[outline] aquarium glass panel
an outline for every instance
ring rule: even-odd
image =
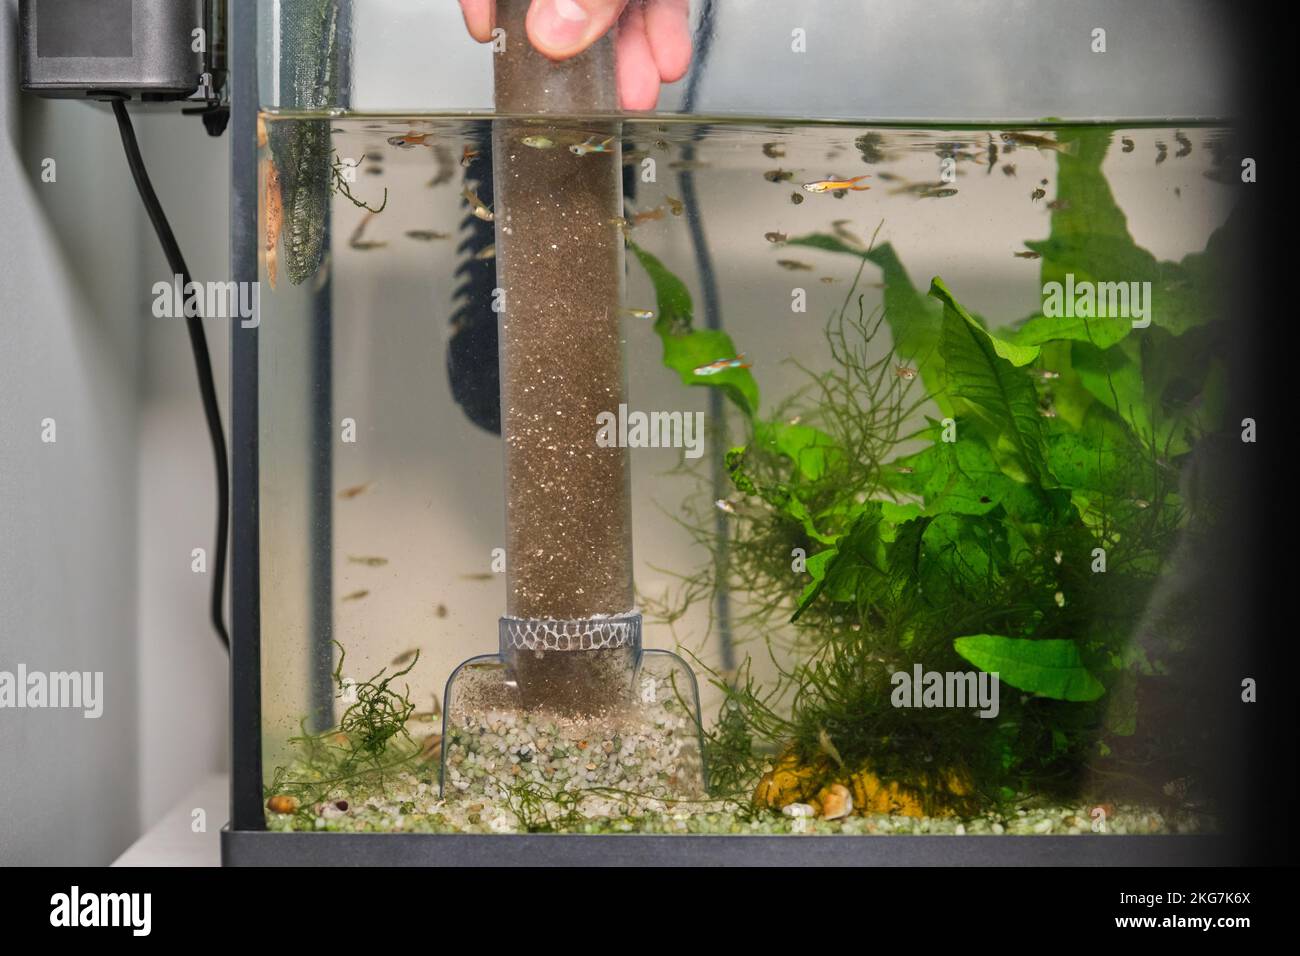
[[[1069,58],[1030,85],[1027,64],[991,63],[1017,86],[963,88],[962,69],[920,94],[887,62],[874,86],[816,58],[817,43],[842,45],[841,18],[862,33],[863,59],[888,58],[890,30],[957,42],[943,23],[919,24],[888,3],[873,33],[856,4],[723,4],[700,101],[687,114],[674,87],[657,115],[493,115],[492,53],[466,39],[455,4],[265,0],[260,5],[260,535],[263,761],[268,826],[273,830],[843,835],[1200,833],[1216,830],[1222,748],[1205,744],[1217,706],[1205,684],[1229,639],[1232,590],[1252,569],[1217,567],[1239,483],[1242,423],[1230,420],[1232,344],[1246,317],[1232,314],[1241,149],[1217,99],[1201,81],[1125,93],[1129,120],[1089,117],[1069,93]],[[982,30],[1020,30],[1006,3],[974,25],[963,63],[978,62]],[[736,83],[755,72],[741,54],[766,46],[773,65],[764,100]],[[527,480],[528,448],[574,456]],[[511,352],[532,327],[563,337]],[[803,28],[807,54],[789,50]]]

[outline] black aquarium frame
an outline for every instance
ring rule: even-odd
[[[263,799],[259,531],[258,327],[244,328],[236,321],[231,324],[230,416],[232,485],[231,532],[231,768],[230,821],[221,833],[221,858],[225,866],[342,865],[456,866],[475,865],[725,865],[748,866],[795,865],[1012,865],[1134,866],[1240,865],[1254,862],[1259,846],[1241,835],[1116,835],[1038,836],[905,835],[885,836],[629,835],[280,833],[266,830]],[[231,4],[231,267],[234,281],[257,282],[259,265],[257,135],[259,92],[257,65],[257,2]],[[313,347],[328,374],[328,337]],[[312,588],[328,595],[328,584]]]

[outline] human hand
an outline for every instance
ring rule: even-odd
[[[525,22],[529,40],[537,50],[552,60],[564,60],[583,52],[606,33],[617,21],[619,28],[616,40],[616,76],[621,106],[629,110],[646,110],[655,108],[661,84],[675,82],[687,73],[692,52],[689,24],[689,0],[532,0]],[[495,18],[495,0],[459,0],[468,31],[479,42],[491,42]]]

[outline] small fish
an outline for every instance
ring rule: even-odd
[[[373,481],[349,487],[342,490],[337,494],[339,498],[345,500],[350,500],[357,497],[371,489],[375,485]]]
[[[462,168],[468,168],[479,155],[478,150],[466,145],[463,150],[460,164]]]
[[[409,662],[416,658],[419,653],[419,648],[412,648],[401,653],[392,659],[389,666],[400,666]]]
[[[523,145],[539,150],[550,149],[556,145],[554,141],[543,135],[532,135],[523,137],[520,141]]]
[[[778,168],[778,169],[767,171],[763,173],[763,177],[767,182],[776,183],[787,182],[793,180],[794,172]]]
[[[418,230],[409,230],[405,232],[405,236],[414,240],[422,241],[445,240],[451,238],[451,234],[432,230]]]
[[[1157,156],[1155,162],[1156,166],[1162,163],[1167,159],[1167,145],[1162,142],[1156,142]]]
[[[710,164],[708,162],[699,160],[675,160],[668,164],[670,169],[677,170],[685,170],[689,171],[709,168]]]
[[[731,502],[725,499],[720,499],[715,500],[715,506],[720,510],[728,514],[736,515],[737,511],[735,505]]]
[[[494,218],[493,214],[468,186],[462,190],[462,196],[471,207],[473,215],[483,221],[488,222],[492,222]]]
[[[668,151],[670,148],[670,144],[666,141],[662,139],[656,139],[653,144],[654,148],[660,151]]]
[[[386,566],[389,562],[387,558],[375,556],[358,556],[348,555],[347,560],[351,563],[372,567],[379,567]]]
[[[384,248],[389,244],[385,241],[373,240],[357,240],[349,243],[349,247],[358,251],[372,251],[378,249]]]
[[[883,182],[897,182],[902,180],[902,177],[896,174],[886,171],[879,171],[876,175],[877,179]]]
[[[1049,180],[1046,178],[1044,178],[1040,180],[1040,185],[1045,187],[1049,184]]]
[[[340,601],[347,602],[358,601],[367,597],[370,593],[368,589],[361,589],[350,593],[342,597]]]
[[[838,281],[837,277],[828,276],[820,277],[820,281],[824,284],[832,284]]]
[[[445,604],[441,603],[438,603],[435,608],[435,616],[439,618],[446,618],[448,615],[448,610]]]
[[[818,734],[818,741],[820,749],[824,754],[832,759],[839,767],[843,768],[845,763],[842,757],[833,743],[827,730],[823,727],[819,727]]]
[[[813,267],[806,263],[797,260],[781,259],[775,264],[790,271],[811,271]]]
[[[1057,417],[1057,414],[1054,408],[1051,407],[1039,408],[1039,413],[1043,418],[1053,419]]]
[[[856,185],[863,179],[868,178],[867,173],[848,179],[838,180],[832,179],[816,181],[803,184],[801,188],[810,193],[821,193],[845,190],[860,191],[869,190],[870,186]]]
[[[1045,380],[1052,380],[1059,379],[1060,373],[1056,371],[1044,369],[1039,371],[1040,377]]]
[[[658,221],[663,219],[665,214],[665,209],[661,206],[650,210],[636,213],[632,216],[632,225],[635,226],[650,221]]]
[[[1031,201],[1036,202],[1043,198],[1046,194],[1045,190],[1040,187],[1034,189],[1031,195]]]
[[[622,231],[632,228],[632,223],[624,217],[615,217],[605,221],[609,225],[617,226]]]
[[[899,466],[897,469],[898,473],[906,475],[910,475],[915,473],[915,469],[910,466]]]
[[[1174,190],[1175,197],[1181,199],[1181,187],[1175,187]]]
[[[609,137],[603,140],[597,140],[595,136],[587,138],[586,142],[570,145],[569,150],[576,155],[583,156],[594,153],[606,153],[611,152],[611,146],[615,137]]]
[[[1077,143],[1062,143],[1055,139],[1048,137],[1029,133],[1017,132],[1005,132],[1000,136],[1004,145],[1012,145],[1036,148],[1040,150],[1053,150],[1066,154],[1072,154],[1077,152]]]
[[[929,190],[921,193],[921,198],[947,198],[958,194],[959,190],[952,187],[946,187],[942,188]]]
[[[772,159],[777,159],[785,156],[785,149],[784,145],[778,142],[769,142],[762,145],[762,151],[765,156]]]
[[[1001,169],[1004,175],[1008,177],[1015,177],[1017,168],[1015,163],[1007,163],[1002,165]]]
[[[919,195],[936,189],[945,188],[942,182],[937,183],[923,182],[907,182],[890,190],[889,195]]]
[[[368,165],[364,168],[364,172],[368,175],[375,176],[383,176],[383,169],[381,165],[377,164],[372,165]]]
[[[424,738],[421,744],[421,748],[416,758],[419,763],[432,763],[441,759],[442,749],[442,735],[435,733]]]
[[[1018,258],[1033,260],[1041,257],[1040,253],[1030,250],[1023,251],[1019,251],[1012,254]]]
[[[1070,209],[1071,205],[1068,199],[1058,198],[1049,201],[1046,205],[1047,208],[1056,211],[1064,211]]]
[[[479,572],[462,574],[459,576],[462,580],[479,582],[493,580],[496,574],[489,572]]]
[[[653,319],[655,315],[654,311],[649,309],[629,308],[625,308],[621,310],[622,314],[638,319]]]
[[[800,204],[804,202],[804,196],[798,192],[794,192],[791,196],[791,202],[796,205]]]
[[[479,261],[487,261],[495,258],[496,254],[495,244],[491,244],[482,249],[473,256],[474,260]]]
[[[428,188],[433,188],[453,180],[455,176],[455,164],[450,150],[444,145],[434,145],[433,150],[436,167],[436,172],[434,176],[427,184]]]
[[[673,216],[681,216],[684,211],[684,202],[671,196],[665,196],[665,200],[668,206],[670,211]]]
[[[914,380],[918,374],[917,369],[904,366],[897,366],[895,370],[896,377],[901,380],[908,381]]]
[[[731,369],[750,369],[752,365],[744,361],[745,357],[742,352],[733,358],[720,358],[711,363],[693,369],[694,374],[704,376],[716,374]]]
[[[1189,138],[1181,131],[1176,131],[1174,137],[1180,148],[1175,152],[1175,158],[1183,158],[1190,154],[1192,150],[1192,144]]]
[[[1121,138],[1122,152],[1127,153],[1133,152],[1135,148],[1135,142],[1130,138],[1126,136]]]
[[[834,234],[844,242],[849,245],[861,248],[865,248],[865,244],[859,235],[846,228],[846,224],[852,220],[839,219],[832,222],[832,229]]]
[[[392,146],[403,149],[410,149],[419,146],[432,146],[427,141],[431,133],[422,133],[410,132],[406,134],[393,136],[387,139],[387,143]]]
[[[990,175],[997,163],[998,157],[998,147],[996,142],[990,133],[987,138],[987,164],[986,175]]]
[[[777,231],[771,231],[764,234],[764,238],[768,241],[774,244],[781,244],[787,241],[787,234]]]

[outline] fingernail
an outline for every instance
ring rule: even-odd
[[[586,10],[574,0],[537,0],[532,27],[535,38],[552,49],[565,50],[581,42],[585,37],[590,18]]]

